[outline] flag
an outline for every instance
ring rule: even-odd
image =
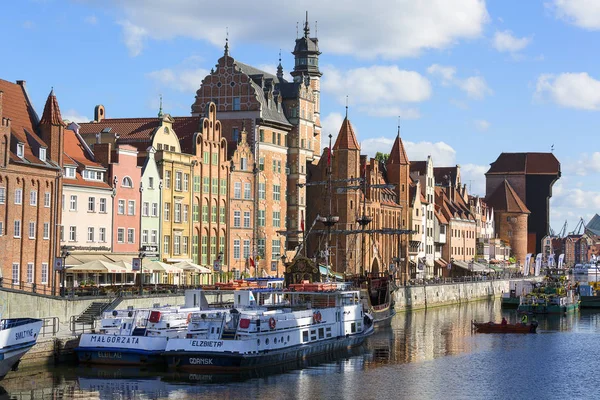
[[[253,267],[255,267],[255,263],[253,258],[250,258],[249,261],[250,261],[250,265]]]
[[[558,260],[558,268],[563,268],[564,258],[565,255],[564,254],[560,254]]]

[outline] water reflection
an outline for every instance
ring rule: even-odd
[[[499,300],[446,307],[395,315],[391,327],[376,332],[361,348],[273,368],[234,375],[209,375],[129,368],[62,367],[20,371],[9,375],[1,383],[6,392],[0,391],[0,399],[72,399],[76,398],[95,399],[191,399],[200,397],[220,400],[243,397],[269,399],[296,398],[357,398],[366,399],[383,397],[402,398],[469,398],[475,389],[479,398],[497,398],[498,390],[510,393],[518,387],[522,396],[549,398],[574,384],[578,385],[570,395],[590,389],[589,382],[580,382],[586,371],[600,370],[600,361],[589,356],[589,350],[595,346],[600,328],[600,313],[586,310],[565,316],[538,317],[539,335],[490,335],[473,333],[470,321],[499,321],[503,316],[513,323],[520,319],[516,312],[501,310]],[[578,360],[578,364],[569,363],[568,373],[560,369],[547,370],[553,360]],[[532,379],[553,380],[547,387],[530,389]],[[567,379],[564,374],[574,375]],[[521,373],[515,374],[516,367]]]

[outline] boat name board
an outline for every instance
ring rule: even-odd
[[[135,337],[121,336],[97,335],[91,335],[89,339],[89,343],[101,343],[124,344],[139,344],[139,338]]]
[[[18,340],[23,340],[29,338],[34,338],[34,329],[28,329],[19,332],[15,332],[15,340],[20,341]]]
[[[202,340],[192,340],[191,342],[191,346],[194,347],[204,347],[215,348],[219,348],[223,346],[223,341]]]

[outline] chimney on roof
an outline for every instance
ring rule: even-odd
[[[24,89],[26,86],[26,81],[24,80],[18,80],[17,79],[16,84],[23,87]]]
[[[104,106],[100,104],[95,107],[94,114],[94,122],[98,122],[102,121],[105,117],[105,108]]]
[[[93,150],[96,161],[103,165],[103,166],[108,167],[111,163],[111,158],[112,148],[111,143],[98,143],[93,145]]]

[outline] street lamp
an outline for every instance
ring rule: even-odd
[[[287,267],[286,266],[286,261],[287,257],[286,257],[285,253],[283,253],[280,258],[281,258],[284,268],[284,275]],[[277,270],[276,277],[278,277],[278,272]]]
[[[223,251],[220,251],[217,258],[216,263],[219,267],[220,274],[221,276],[221,281],[222,279],[222,269],[221,267],[223,255]],[[229,265],[228,267],[228,274],[229,272]]]

